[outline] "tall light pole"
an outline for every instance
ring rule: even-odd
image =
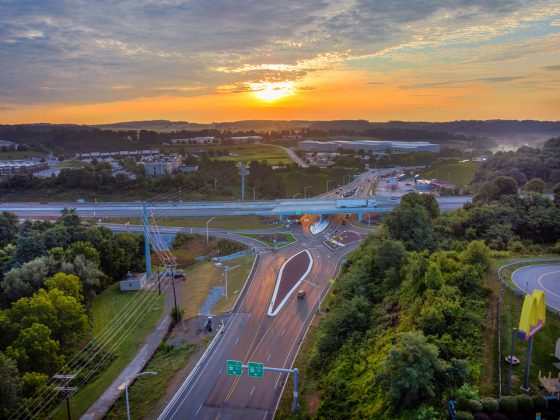
[[[210,218],[206,223],[206,235],[207,245],[209,242],[209,223],[214,219],[216,218],[214,217]]]
[[[311,186],[308,186],[304,187],[304,199],[306,199],[306,192],[308,188],[311,188]]]
[[[128,386],[129,380],[134,378],[137,377],[149,374],[150,375],[157,375],[157,372],[147,371],[135,375],[129,376],[125,378],[125,391],[126,401],[127,419],[129,420],[131,419],[130,412],[129,401],[128,390]]]
[[[334,180],[327,180],[326,187],[326,192],[330,191],[329,190],[329,183],[333,181]]]

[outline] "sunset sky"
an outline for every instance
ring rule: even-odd
[[[0,2],[0,123],[46,122],[59,123],[102,123],[132,120],[165,119],[198,122],[227,121],[247,119],[345,119],[435,121],[462,119],[560,119],[560,5],[559,1],[476,0],[385,0],[325,1],[319,0],[277,1],[267,0],[145,0],[99,1],[16,0]]]

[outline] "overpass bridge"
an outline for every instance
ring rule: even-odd
[[[196,202],[180,203],[176,202],[160,203],[125,202],[97,203],[56,202],[50,203],[0,203],[0,211],[10,211],[23,218],[44,217],[58,217],[64,208],[73,209],[82,217],[118,218],[125,217],[142,217],[144,208],[155,217],[161,218],[239,216],[278,216],[282,218],[288,216],[298,216],[304,214],[328,215],[341,214],[357,214],[360,218],[363,213],[383,213],[391,211],[401,200],[397,197],[376,197],[377,207],[337,207],[338,198],[287,199],[254,201],[209,202]],[[437,200],[442,211],[457,209],[473,199],[469,196],[455,196],[453,197],[439,197]]]

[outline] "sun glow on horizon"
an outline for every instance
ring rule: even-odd
[[[250,87],[256,97],[264,101],[271,102],[287,96],[295,95],[295,83],[291,81],[286,81],[284,82],[259,82],[251,83]]]

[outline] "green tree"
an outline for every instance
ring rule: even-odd
[[[434,219],[438,217],[440,213],[439,205],[434,195],[430,194],[408,193],[401,198],[401,204],[405,204],[411,206],[421,206],[425,208],[431,218]]]
[[[0,283],[0,287],[4,295],[9,301],[13,301],[25,296],[29,296],[43,285],[44,280],[49,274],[49,266],[46,258],[39,258],[23,264],[20,268],[13,268],[4,275],[4,281]]]
[[[396,405],[407,408],[417,406],[421,402],[434,401],[444,385],[443,377],[447,368],[446,363],[439,358],[439,353],[436,346],[428,343],[425,336],[420,331],[413,331],[402,333],[398,342],[389,352],[383,363],[383,372],[381,378],[388,384],[388,393]]]
[[[9,212],[3,211],[0,215],[0,248],[4,247],[15,240],[18,230],[18,219],[16,215]]]
[[[438,290],[442,286],[443,282],[443,277],[438,263],[430,262],[427,270],[424,277],[424,281],[427,287],[430,289]]]
[[[54,276],[46,280],[44,284],[48,291],[55,289],[62,291],[65,295],[70,296],[75,298],[77,302],[81,302],[83,299],[83,294],[82,296],[83,288],[80,280],[77,276],[70,274],[60,273],[56,273]]]
[[[556,184],[553,189],[554,197],[554,201],[556,205],[560,205],[560,182]]]
[[[544,191],[545,184],[543,180],[539,178],[534,178],[527,182],[525,186],[526,191],[531,192],[541,193],[541,195]]]
[[[402,242],[408,250],[412,250],[435,249],[435,232],[432,220],[424,207],[415,205],[411,206],[405,203],[399,205],[389,214],[385,218],[385,222],[391,238]]]
[[[483,241],[478,240],[476,241],[471,241],[461,255],[462,260],[468,264],[478,264],[483,267],[484,270],[487,270],[490,266],[491,262],[490,255],[490,250]]]
[[[509,195],[517,195],[517,185],[516,181],[512,177],[506,176],[499,176],[493,181],[496,186],[498,190],[498,196]]]
[[[7,409],[14,406],[19,401],[22,384],[16,362],[1,352],[0,353],[0,417],[2,417],[2,409]]]
[[[20,371],[25,372],[33,371],[48,374],[52,374],[58,370],[62,364],[63,358],[58,355],[60,347],[59,342],[51,338],[51,330],[45,325],[34,323],[32,326],[21,331],[18,337],[6,351],[7,355],[17,361]]]

